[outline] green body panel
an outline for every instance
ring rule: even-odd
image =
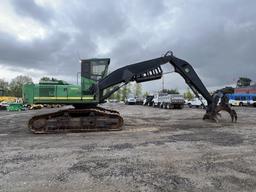
[[[23,87],[24,93],[23,95],[24,103],[29,104],[70,104],[87,103],[96,102],[93,95],[81,95],[81,87],[76,85],[50,85],[32,84],[28,84]]]
[[[81,77],[81,87],[83,91],[84,94],[87,94],[89,89],[91,85],[95,83],[96,81],[83,77]]]
[[[89,88],[95,83],[99,80],[107,75],[107,71],[110,60],[110,59],[106,58],[102,59],[97,59],[81,60],[81,86],[69,84],[64,81],[54,79],[47,81],[42,81],[38,84],[34,84],[32,83],[23,85],[23,99],[24,103],[29,105],[36,104],[69,104],[86,105],[95,104],[99,103],[98,96],[89,94]]]
[[[68,93],[69,95],[68,91],[68,87],[64,85],[58,85],[60,86],[55,86],[54,90],[55,88],[55,95],[56,95],[60,98],[62,98],[66,100],[67,98],[68,100]]]
[[[23,87],[22,92],[23,98],[23,102],[29,104],[33,104],[34,90],[34,84],[30,84],[32,83],[28,84],[25,84]]]
[[[70,97],[77,97],[78,95],[81,96],[81,88],[78,86],[69,86],[67,90],[68,92],[68,94],[67,94],[70,100]]]

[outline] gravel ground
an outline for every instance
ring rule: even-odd
[[[44,191],[54,192],[75,191],[201,191],[256,191],[256,128],[255,124],[256,108],[236,108],[239,118],[237,123],[231,123],[227,120],[222,120],[217,124],[200,120],[205,112],[200,109],[165,110],[141,106],[128,106],[121,104],[106,104],[105,107],[119,110],[124,118],[125,124],[122,131],[110,132],[79,133],[39,135],[31,134],[27,128],[27,120],[35,114],[49,112],[56,109],[44,109],[36,111],[12,112],[0,111],[0,191],[31,191],[35,192]],[[223,114],[223,119],[228,118],[227,114]]]

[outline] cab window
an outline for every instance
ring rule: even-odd
[[[91,61],[91,79],[95,80],[99,80],[100,79],[104,76],[106,72],[106,69],[108,62],[103,60],[101,61]]]

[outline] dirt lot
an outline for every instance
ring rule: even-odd
[[[48,112],[53,110],[45,109],[35,111],[13,112],[0,112],[0,191],[50,191],[55,192],[62,191],[226,191],[256,191],[256,128],[255,124],[256,108],[237,108],[239,118],[238,123],[233,124],[228,121],[223,121],[218,124],[201,121],[204,111],[200,109],[166,110],[139,106],[127,106],[120,104],[108,104],[107,107],[119,110],[125,119],[124,131],[114,132],[80,133],[41,135],[35,135],[29,132],[26,124],[29,118],[35,114]]]

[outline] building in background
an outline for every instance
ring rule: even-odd
[[[256,94],[256,84],[254,85],[252,85],[244,87],[238,87],[234,89],[234,93],[239,93],[252,94]]]

